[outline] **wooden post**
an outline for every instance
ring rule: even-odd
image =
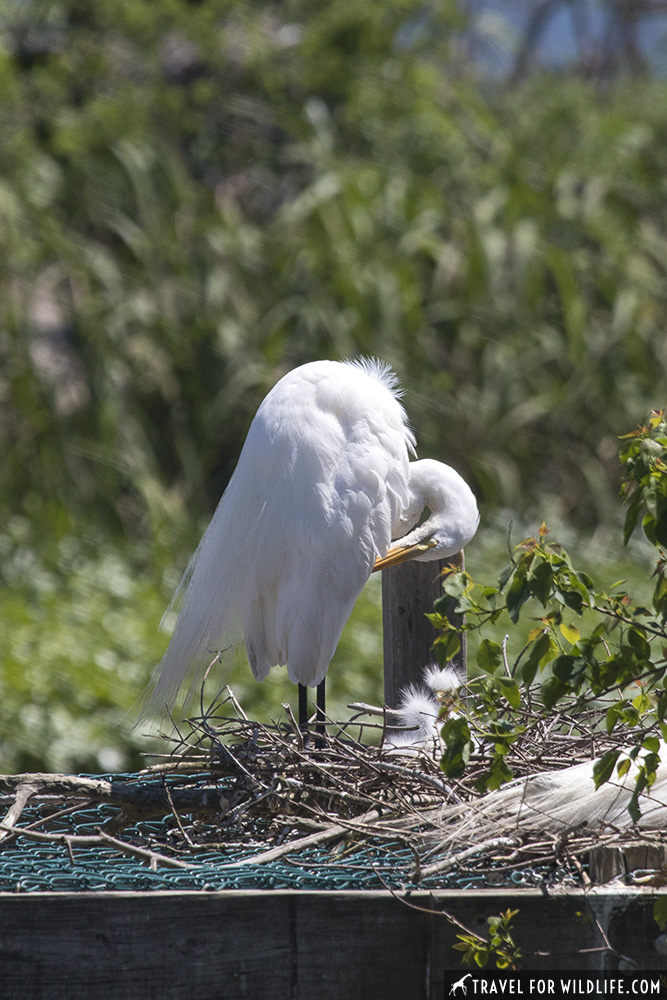
[[[437,635],[436,629],[424,615],[432,611],[434,602],[442,593],[440,572],[454,560],[424,562],[410,561],[382,570],[383,645],[385,701],[388,707],[397,708],[401,689],[408,685],[422,682],[425,667],[436,660],[431,648]],[[452,665],[464,683],[466,679],[466,660],[465,635],[462,646]]]

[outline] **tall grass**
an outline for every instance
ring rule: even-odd
[[[544,511],[588,534],[616,518],[616,438],[665,400],[667,85],[663,80],[621,79],[603,89],[585,80],[535,73],[513,88],[487,82],[455,60],[454,33],[463,23],[455,6],[442,5],[422,32],[408,0],[269,5],[213,0],[104,0],[91,6],[72,0],[0,6],[0,450],[0,510],[5,524],[26,525],[30,538],[19,544],[9,530],[8,552],[27,548],[56,582],[46,601],[36,579],[4,577],[10,620],[2,666],[2,723],[18,746],[30,727],[12,721],[37,689],[20,681],[28,626],[34,630],[38,668],[47,673],[56,653],[40,644],[70,601],[79,604],[75,567],[56,552],[92,530],[123,556],[134,583],[147,573],[154,584],[128,595],[152,619],[168,595],[162,576],[182,564],[230,474],[252,416],[265,391],[287,368],[312,358],[378,354],[393,363],[403,381],[421,452],[448,460],[474,483],[487,521],[541,517]],[[45,704],[85,706],[129,699],[86,689],[107,636],[98,632],[75,683],[43,687]],[[160,651],[144,636],[131,655],[122,640],[119,656],[150,667]],[[58,626],[58,660],[66,674],[68,628]],[[80,558],[97,580],[91,550]],[[41,622],[35,607],[52,608]]]

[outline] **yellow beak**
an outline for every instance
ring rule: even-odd
[[[388,550],[385,556],[377,559],[374,564],[373,571],[374,572],[408,561],[427,551],[437,545],[436,539],[430,539],[425,542],[415,543],[405,546],[398,545]]]

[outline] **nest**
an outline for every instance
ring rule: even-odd
[[[64,844],[74,862],[77,850],[100,845],[143,860],[152,867],[193,868],[203,856],[219,851],[216,869],[268,866],[280,859],[295,861],[317,847],[321,865],[340,865],[358,848],[401,850],[410,857],[410,886],[452,885],[446,879],[455,873],[457,886],[482,876],[485,884],[588,884],[588,859],[598,847],[664,849],[664,834],[606,823],[593,825],[519,819],[516,802],[522,795],[520,782],[506,790],[481,796],[474,786],[488,765],[482,750],[459,782],[446,779],[439,767],[439,748],[425,745],[407,756],[368,741],[388,728],[387,710],[351,705],[354,714],[347,723],[327,722],[327,734],[303,736],[287,708],[287,722],[268,725],[249,720],[229,689],[223,699],[165,739],[164,757],[135,775],[115,779],[33,774],[0,777],[0,797],[8,807],[0,826],[0,851],[21,837],[37,843]],[[569,732],[561,719],[549,734],[541,721],[527,727],[525,737],[511,748],[509,764],[520,778],[537,777],[545,769],[568,767],[591,756],[591,730],[584,720],[572,720]],[[94,806],[107,810],[99,825],[83,834],[63,826],[66,819]],[[661,864],[652,871],[630,877],[661,885]]]

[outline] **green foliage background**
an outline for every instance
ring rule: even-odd
[[[144,741],[125,718],[167,642],[156,630],[172,589],[234,466],[253,413],[268,388],[288,369],[312,358],[378,354],[397,368],[421,452],[448,460],[476,487],[483,513],[483,533],[467,557],[494,574],[510,517],[534,528],[545,517],[586,542],[584,555],[597,560],[619,518],[617,439],[664,402],[667,233],[667,84],[661,79],[626,77],[604,82],[537,71],[512,86],[486,77],[456,55],[464,21],[454,2],[422,7],[409,0],[255,3],[248,0],[30,0],[21,4],[0,0],[0,512],[0,615],[0,765],[7,768],[116,768],[135,766]],[[362,599],[337,655],[332,712],[352,697],[377,701],[381,694],[378,595],[376,585]],[[248,711],[269,716],[291,693],[280,677],[260,688],[242,671],[230,678]]]

